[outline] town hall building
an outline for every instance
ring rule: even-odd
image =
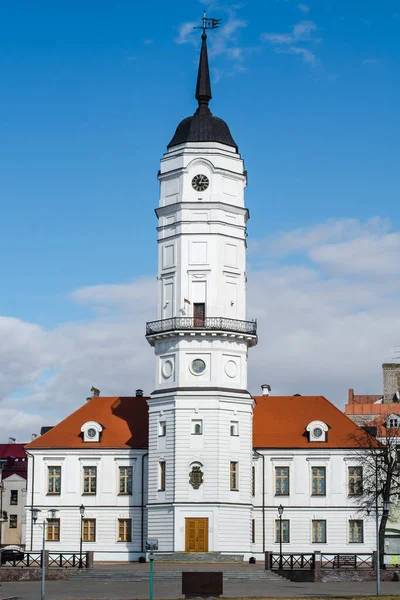
[[[286,552],[309,552],[329,546],[329,552],[370,552],[374,546],[374,525],[360,509],[358,501],[362,488],[362,471],[354,438],[360,428],[324,397],[272,396],[265,385],[261,396],[252,397],[247,386],[247,362],[257,341],[257,323],[246,316],[246,224],[249,216],[244,197],[247,174],[238,147],[226,122],[210,113],[211,90],[205,30],[203,30],[196,90],[197,111],[179,124],[161,161],[158,217],[158,313],[146,325],[146,337],[155,354],[155,386],[148,398],[139,389],[134,397],[103,397],[96,391],[76,412],[26,446],[29,457],[28,497],[32,508],[39,508],[47,522],[46,545],[52,551],[78,551],[81,536],[84,550],[94,550],[96,560],[135,560],[144,555],[146,538],[157,538],[160,552],[218,552],[260,558],[266,550],[277,551],[281,540]],[[41,532],[33,525],[28,509],[26,532],[26,549],[39,549]]]

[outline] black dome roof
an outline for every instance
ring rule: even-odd
[[[207,114],[201,114],[197,112],[192,116],[186,118],[180,122],[173,137],[168,145],[168,148],[187,142],[209,142],[207,141],[218,142],[231,146],[238,150],[237,146],[233,139],[228,126],[222,119],[214,116],[209,110]]]
[[[206,42],[207,37],[204,31],[202,37],[202,44],[199,65],[196,90],[196,98],[198,101],[198,107],[194,115],[186,118],[180,122],[173,137],[169,143],[168,148],[187,142],[217,142],[234,147],[237,152],[238,148],[231,135],[228,125],[221,119],[212,115],[208,105],[212,97],[209,70],[207,49]]]

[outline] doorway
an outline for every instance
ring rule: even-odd
[[[203,327],[205,323],[205,303],[194,303],[193,305],[194,327]]]
[[[208,552],[208,518],[185,518],[185,552]]]

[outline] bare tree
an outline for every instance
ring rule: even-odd
[[[374,422],[374,426],[359,430],[350,437],[356,448],[356,454],[359,464],[362,468],[362,479],[359,484],[357,499],[360,509],[370,507],[377,512],[382,509],[385,502],[390,502],[393,508],[400,503],[400,427],[389,427],[385,416]],[[385,532],[389,514],[388,510],[383,510],[379,530],[380,563],[383,565]]]

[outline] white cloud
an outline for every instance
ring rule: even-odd
[[[297,5],[297,7],[302,13],[306,14],[310,11],[310,7],[308,5],[301,3]]]
[[[186,43],[197,44],[198,40],[193,36],[194,28],[198,26],[198,22],[184,22],[179,28],[178,37],[174,40],[178,44],[184,44]]]
[[[366,58],[368,59],[363,60],[361,64],[364,66],[365,65],[374,65],[379,64],[379,60],[374,58]]]
[[[312,21],[302,20],[293,26],[291,33],[274,33],[266,32],[261,35],[261,41],[268,42],[274,47],[276,53],[283,54],[292,54],[300,56],[304,62],[312,66],[316,66],[318,62],[316,54],[309,49],[299,45],[310,41],[317,42],[321,39],[312,39],[312,34],[318,29],[316,24]]]
[[[340,406],[344,404],[349,386],[359,393],[379,393],[381,389],[380,364],[393,357],[392,348],[399,344],[400,320],[398,306],[400,287],[398,260],[400,245],[400,232],[391,230],[387,220],[375,218],[363,223],[355,219],[335,220],[270,236],[266,239],[253,242],[250,247],[248,277],[248,317],[258,319],[259,345],[249,352],[249,389],[254,394],[260,392],[260,383],[271,383],[274,394],[323,394]],[[84,322],[66,323],[51,331],[13,318],[0,317],[0,441],[12,436],[25,442],[44,425],[52,425],[84,403],[92,385],[99,387],[104,395],[132,395],[139,386],[149,393],[154,387],[155,354],[144,338],[145,322],[156,318],[156,277],[144,277],[133,283],[84,287],[74,291],[70,298],[93,309],[93,316]]]

